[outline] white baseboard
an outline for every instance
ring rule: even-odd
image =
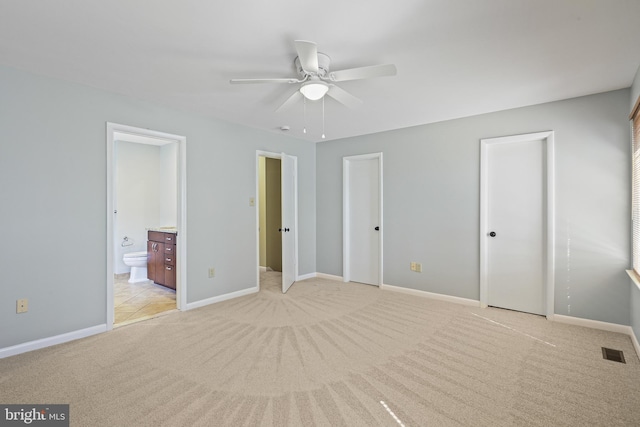
[[[343,277],[341,276],[332,275],[328,274],[322,273],[317,272],[316,275],[317,278],[327,279],[332,280],[343,281]]]
[[[633,344],[637,355],[640,360],[640,344],[632,328],[631,329],[630,334],[630,338]]]
[[[633,333],[630,326],[611,323],[563,315],[555,314],[551,320],[555,322],[579,326],[606,331],[620,333],[627,335],[629,335]]]
[[[225,294],[218,296],[209,298],[186,304],[186,310],[189,310],[206,306],[212,304],[224,301],[231,299],[236,298],[255,293],[259,292],[259,286],[250,288]]]
[[[384,284],[379,287],[383,290],[391,291],[408,294],[416,296],[422,297],[448,302],[465,305],[466,306],[480,307],[480,302],[476,300],[469,299],[424,291]]]
[[[296,281],[300,281],[317,277],[317,273],[307,273],[309,274],[299,275],[296,280]]]
[[[267,267],[263,266],[259,266],[259,270],[262,274],[263,273],[267,271]]]
[[[31,351],[83,338],[97,334],[102,333],[107,331],[107,325],[105,324],[95,326],[54,336],[36,340],[8,347],[0,349],[0,359]]]

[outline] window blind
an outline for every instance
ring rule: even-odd
[[[632,122],[632,149],[633,153],[632,160],[632,239],[632,245],[633,269],[639,277],[640,275],[640,97],[639,97],[632,111],[630,118]]]

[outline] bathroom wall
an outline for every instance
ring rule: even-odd
[[[115,250],[114,269],[115,274],[128,273],[130,268],[123,263],[122,258],[125,253],[141,251],[146,250],[146,228],[164,225],[162,218],[162,206],[167,204],[163,185],[162,181],[173,182],[173,189],[176,185],[175,166],[173,170],[173,179],[166,179],[169,172],[161,170],[166,162],[168,150],[165,150],[165,155],[161,157],[161,147],[153,145],[120,141],[116,141],[115,151],[116,173],[116,195],[115,208],[117,212],[114,223],[114,246]],[[123,247],[122,243],[126,235],[133,245]],[[175,211],[175,201],[173,207]]]
[[[177,214],[178,210],[177,189],[178,143],[169,143],[160,147],[160,166],[158,171],[159,175],[158,180],[160,191],[159,207],[160,211],[159,226],[164,226],[173,227],[177,226]]]

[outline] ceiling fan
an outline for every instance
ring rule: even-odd
[[[362,101],[333,83],[338,82],[396,75],[397,71],[395,65],[391,64],[368,66],[335,71],[330,71],[330,56],[317,52],[317,46],[315,42],[300,40],[294,40],[297,56],[294,63],[299,77],[285,78],[264,78],[242,79],[231,79],[230,84],[278,83],[299,84],[299,88],[275,111],[280,111],[290,106],[303,98],[313,101],[322,99],[326,94],[347,107],[357,107]]]

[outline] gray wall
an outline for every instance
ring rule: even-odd
[[[299,274],[316,272],[315,213],[315,145],[288,137],[201,117],[83,86],[0,67],[0,222],[3,226],[3,243],[0,247],[0,348],[102,324],[106,322],[106,121],[187,136],[188,303],[252,287],[256,284],[256,213],[248,198],[256,196],[256,150],[288,153],[298,157],[299,183]],[[29,298],[29,313],[16,315],[16,301],[20,298]],[[207,267],[216,267],[216,277],[208,280]]]
[[[549,130],[555,130],[556,154],[556,272],[555,313],[627,325],[630,321],[629,282],[625,270],[630,264],[630,224],[629,211],[630,177],[628,115],[630,91],[626,89],[600,94],[382,133],[320,143],[317,148],[317,267],[319,272],[342,276],[342,157],[373,152],[384,152],[384,284],[479,300],[479,209],[480,139]],[[410,261],[422,262],[423,274],[409,271]]]

